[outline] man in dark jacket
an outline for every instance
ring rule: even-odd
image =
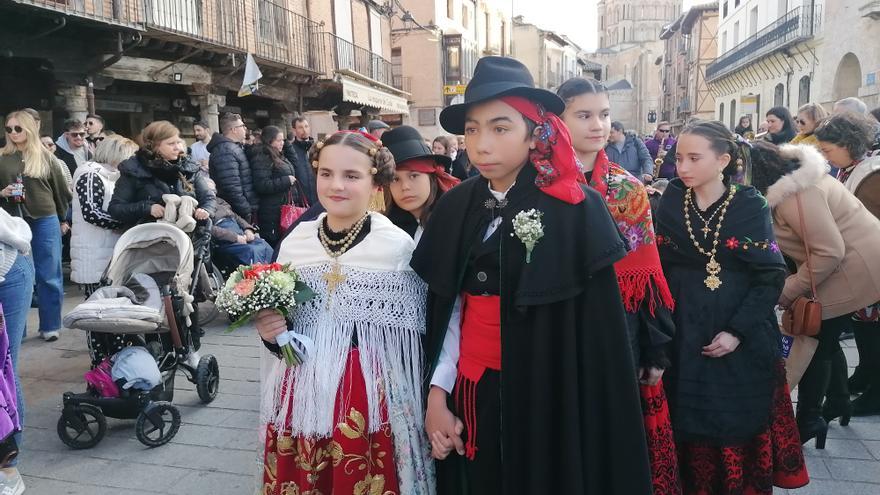
[[[610,161],[618,164],[634,176],[647,183],[651,181],[653,177],[654,164],[643,141],[635,135],[625,132],[622,123],[616,121],[611,124],[611,130],[608,144],[604,149]]]
[[[78,166],[92,159],[93,158],[85,139],[87,133],[83,124],[79,119],[69,119],[64,122],[63,127],[64,133],[57,139],[56,144],[55,156],[62,160],[67,166],[72,177]]]
[[[245,219],[252,220],[257,211],[258,201],[253,186],[251,168],[242,146],[248,130],[238,114],[226,113],[220,118],[220,129],[223,134],[215,133],[207,146],[207,150],[210,154],[209,163],[209,170],[210,178],[215,182],[217,190],[217,196],[226,200],[231,206],[234,212]]]
[[[291,141],[285,142],[283,152],[285,157],[294,167],[296,177],[304,192],[309,206],[318,204],[315,176],[308,158],[309,151],[314,142],[310,135],[310,125],[304,117],[295,117],[292,122]],[[304,206],[301,198],[297,197],[297,204]],[[294,192],[299,197],[299,190]]]

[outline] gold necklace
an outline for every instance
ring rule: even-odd
[[[684,217],[688,233],[691,240],[698,251],[709,258],[706,268],[707,276],[704,281],[706,287],[713,291],[719,288],[723,284],[720,278],[721,266],[716,260],[717,249],[720,241],[720,233],[722,224],[728,207],[734,196],[736,191],[735,187],[731,185],[726,199],[715,213],[720,212],[718,222],[714,234],[711,251],[704,250],[695,237],[692,228],[689,211],[691,207],[695,210],[697,209],[692,200],[692,188],[687,189],[684,200]]]
[[[332,268],[321,276],[326,282],[328,291],[327,306],[329,308],[331,299],[333,294],[340,285],[346,281],[347,277],[342,273],[338,258],[344,254],[350,247],[361,231],[369,214],[365,213],[363,217],[352,226],[349,232],[343,239],[341,243],[342,246],[339,251],[334,251],[330,245],[335,242],[339,245],[339,241],[332,241],[325,232],[326,218],[319,228],[319,239],[326,253],[333,261]]]
[[[708,219],[704,218],[700,212],[699,208],[694,205],[694,211],[696,214],[704,224],[703,229],[700,229],[703,234],[704,239],[707,238],[710,231],[710,227],[709,226],[711,222],[721,209],[721,207],[716,208],[712,215]]]

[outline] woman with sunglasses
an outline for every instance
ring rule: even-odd
[[[39,301],[39,332],[43,339],[49,342],[57,340],[61,326],[61,309],[63,301],[63,283],[61,259],[61,223],[65,219],[72,196],[60,167],[56,165],[56,158],[41,144],[37,123],[31,115],[21,110],[8,115],[5,126],[7,142],[0,152],[0,202],[5,210],[12,215],[25,218],[34,234],[31,242],[36,278],[36,290]]]
[[[791,144],[808,144],[818,148],[818,141],[814,133],[819,124],[828,117],[828,113],[820,104],[812,103],[807,103],[799,108],[795,123],[799,133],[792,139]]]

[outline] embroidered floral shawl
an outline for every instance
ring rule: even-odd
[[[674,302],[661,267],[656,244],[652,217],[647,193],[643,184],[619,165],[609,161],[604,151],[599,151],[589,184],[603,196],[620,231],[629,244],[629,251],[626,257],[615,264],[615,268],[625,308],[629,312],[636,312],[647,296],[650,311],[653,316],[658,302],[670,310],[674,307]]]

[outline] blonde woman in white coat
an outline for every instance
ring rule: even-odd
[[[118,231],[120,224],[109,215],[107,209],[113,194],[115,183],[120,174],[117,168],[120,163],[130,157],[137,151],[138,147],[132,140],[116,135],[107,137],[98,144],[93,161],[87,162],[77,169],[74,176],[73,225],[71,244],[71,280],[81,285],[87,297],[93,292],[112,256],[113,248],[120,235]]]

